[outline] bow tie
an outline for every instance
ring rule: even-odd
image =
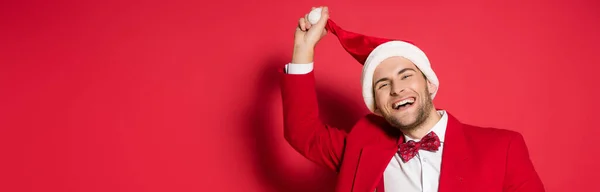
[[[437,151],[440,145],[440,141],[438,137],[434,132],[431,132],[424,137],[418,142],[412,141],[412,140],[399,145],[399,153],[404,162],[408,162],[411,159],[417,154],[420,149],[431,151]]]

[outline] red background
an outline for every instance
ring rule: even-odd
[[[0,5],[0,191],[208,191],[325,191],[333,189],[334,174],[314,165],[296,153],[283,139],[281,106],[277,70],[291,59],[293,34],[298,18],[308,12],[312,6],[329,5],[333,19],[343,28],[369,35],[410,40],[417,43],[428,55],[441,81],[440,90],[435,100],[436,107],[447,109],[465,123],[516,130],[524,134],[533,161],[548,191],[600,191],[596,179],[600,170],[597,145],[598,127],[593,120],[598,114],[598,80],[600,17],[599,3],[595,1],[564,0],[543,2],[523,1],[344,1],[340,0],[318,1],[166,1],[162,2],[142,1],[3,1]],[[346,53],[332,35],[328,35],[316,49],[316,69],[319,97],[325,121],[346,128],[366,112],[360,93],[359,81],[361,66]]]

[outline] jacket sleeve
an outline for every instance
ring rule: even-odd
[[[504,183],[504,192],[541,192],[545,191],[543,184],[540,178],[536,172],[534,168],[533,164],[529,156],[527,147],[523,138],[521,134],[516,133],[509,144],[508,152],[507,157],[506,171]]]
[[[282,81],[282,93],[284,124],[284,136],[288,143],[298,152],[308,159],[318,164],[331,169],[335,171],[339,171],[340,161],[345,144],[346,132],[342,130],[327,125],[323,123],[319,116],[314,74],[313,71],[307,74],[301,75],[286,74],[282,72],[283,76]]]

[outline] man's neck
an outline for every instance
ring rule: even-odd
[[[430,130],[434,127],[441,118],[441,116],[434,108],[433,110],[429,112],[429,117],[419,126],[413,129],[405,131],[402,131],[405,135],[413,139],[420,139],[427,135]]]

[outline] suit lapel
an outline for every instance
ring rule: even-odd
[[[400,133],[397,131],[394,132],[393,128],[386,126],[383,127],[383,132],[386,132],[384,137],[378,136],[378,139],[374,142],[362,148],[360,154],[357,168],[354,179],[352,191],[373,191],[382,177],[387,166],[398,150],[398,143],[403,143],[403,137],[400,137]],[[381,130],[381,127],[377,128]]]
[[[362,149],[355,177],[353,191],[372,191],[376,187],[377,183],[381,178],[384,171],[397,150],[397,147],[391,146],[377,145],[375,146],[369,146]]]
[[[448,122],[445,137],[441,168],[439,190],[440,192],[451,191],[466,191],[466,184],[469,178],[468,177],[470,170],[468,166],[471,160],[470,155],[470,148],[468,148],[467,142],[464,133],[462,124],[455,118],[448,113]]]

